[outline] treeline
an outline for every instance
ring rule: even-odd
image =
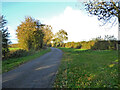
[[[60,46],[63,47],[71,48],[82,49],[86,49],[99,50],[117,50],[118,46],[118,41],[84,41],[80,42],[72,42],[64,43]]]
[[[53,43],[51,43],[47,46],[49,47],[53,46],[51,47],[64,47],[69,48],[82,49],[86,49],[99,50],[117,50],[118,48],[118,41],[114,40],[106,41],[102,40],[102,41],[97,40],[99,41],[95,40],[97,41],[93,40],[88,41],[76,42],[69,42],[60,44],[62,45],[58,44],[57,45]],[[16,47],[19,45],[14,45],[16,46],[12,45],[14,46],[12,47]]]
[[[58,47],[63,47],[72,48],[81,49],[85,49],[100,50],[118,50],[118,45],[119,47],[118,42],[114,36],[105,35],[105,37],[104,38],[98,37],[92,40],[88,41],[75,42],[71,42],[63,43],[62,44],[57,46]]]

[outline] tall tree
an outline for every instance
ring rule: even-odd
[[[62,29],[60,30],[58,30],[60,31],[56,33],[53,40],[53,43],[57,45],[57,46],[60,45],[61,46],[64,41],[68,40],[68,35],[66,31]]]
[[[120,4],[120,3],[119,3],[115,0],[109,0],[111,1],[103,0],[100,1],[96,0],[87,0],[89,1],[85,2],[86,9],[91,15],[95,15],[98,16],[98,20],[100,20],[104,21],[104,24],[102,25],[104,25],[108,22],[110,21],[111,22],[112,17],[117,17],[119,20],[120,23],[120,11],[119,13],[120,9],[120,6],[117,5]],[[115,18],[113,21],[112,19],[112,24],[114,24],[116,20]]]
[[[24,22],[21,23],[17,28],[16,33],[17,31],[17,36],[19,44],[20,47],[27,50],[33,49],[37,50],[43,47],[43,40],[44,34],[41,29],[40,26],[41,23],[37,20],[36,20],[31,17],[26,17]]]
[[[50,25],[46,25],[43,27],[42,28],[44,35],[44,36],[43,40],[45,45],[49,45],[51,43],[53,36],[52,27]]]
[[[10,32],[9,34],[8,29],[6,26],[7,22],[2,15],[1,17],[0,15],[0,31],[2,31],[2,55],[5,57],[9,51],[8,47],[10,47],[8,45],[12,42],[8,39],[9,37]]]

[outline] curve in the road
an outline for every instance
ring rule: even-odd
[[[56,73],[58,69],[58,67],[60,63],[61,57],[62,59],[62,54],[63,54],[61,50],[56,48],[51,48],[51,52],[45,54],[39,58],[36,59],[22,65],[21,65],[17,68],[13,70],[3,74],[2,77],[2,87],[5,88],[51,88],[54,80],[55,78]]]

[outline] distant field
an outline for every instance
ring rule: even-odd
[[[106,50],[95,50],[97,51],[89,50],[85,50],[65,48],[59,48],[64,51],[64,53],[62,61],[58,71],[54,85],[55,88],[105,88],[103,87],[112,88],[118,88],[119,85],[118,84],[118,51],[112,50],[114,51]]]
[[[21,49],[19,48],[9,48],[10,51],[15,50]]]
[[[12,58],[5,60],[2,61],[2,72],[7,72],[15,68],[16,67],[17,67],[22,64],[29,61],[41,56],[42,55],[46,53],[51,51],[51,50],[50,48],[46,49],[45,50],[43,49],[39,50],[41,51],[36,51],[32,52],[32,56],[31,54],[23,57],[13,58]]]

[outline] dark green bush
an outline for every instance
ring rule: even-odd
[[[116,50],[117,48],[117,41],[99,41],[95,42],[95,43],[91,48],[91,49],[98,50]]]
[[[51,43],[46,46],[50,47],[52,46],[52,45]]]
[[[29,54],[28,51],[22,49],[18,49],[20,50],[12,51],[10,52],[8,56],[8,58],[14,58],[26,56]]]

